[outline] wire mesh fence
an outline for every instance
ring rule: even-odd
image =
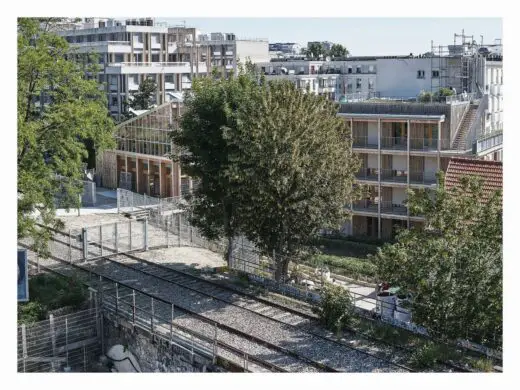
[[[55,317],[51,315],[49,319],[32,324],[22,324],[18,326],[18,372],[58,372],[62,371],[83,372],[89,371],[91,362],[97,358],[101,352],[100,333],[100,316],[96,307],[71,314]]]

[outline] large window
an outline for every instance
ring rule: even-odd
[[[358,90],[362,88],[362,80],[361,78],[357,78],[356,81],[356,89]]]

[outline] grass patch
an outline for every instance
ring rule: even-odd
[[[429,341],[416,349],[412,355],[410,361],[411,366],[416,369],[424,369],[433,368],[437,364],[450,360],[456,361],[462,359],[462,354],[446,345],[441,344],[437,344],[431,341]]]
[[[470,366],[474,369],[481,372],[493,372],[494,370],[494,366],[493,361],[486,358],[481,358],[479,359],[470,359],[469,362]]]
[[[372,278],[376,276],[376,266],[368,260],[362,260],[357,258],[336,256],[320,254],[312,256],[307,262],[307,264],[315,267],[323,265],[328,265],[332,272],[351,277],[355,279],[361,276]]]
[[[371,243],[359,242],[338,238],[322,237],[318,237],[314,239],[312,244],[318,248],[322,253],[331,255],[352,257],[359,258],[366,258],[370,254],[375,254],[377,250],[378,246]]]
[[[78,280],[66,278],[50,274],[41,274],[29,279],[29,292],[30,302],[18,303],[18,322],[28,324],[43,320],[47,317],[48,312],[66,306],[70,306],[76,309],[80,307],[85,301],[87,296],[86,289]]]

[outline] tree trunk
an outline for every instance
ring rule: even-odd
[[[284,257],[283,259],[279,259],[276,263],[275,276],[275,280],[279,282],[284,282],[287,280],[288,274],[288,269],[289,263],[290,261],[288,257]]]
[[[230,270],[232,267],[232,262],[233,244],[233,237],[231,236],[228,237],[228,242],[226,256],[228,267]]]

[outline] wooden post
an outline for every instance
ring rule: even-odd
[[[87,228],[83,228],[83,253],[84,261],[86,262],[88,258],[88,230]]]
[[[23,364],[23,368],[24,372],[26,372],[26,368],[27,350],[26,329],[26,325],[24,324],[21,325],[22,337],[22,344]]]

